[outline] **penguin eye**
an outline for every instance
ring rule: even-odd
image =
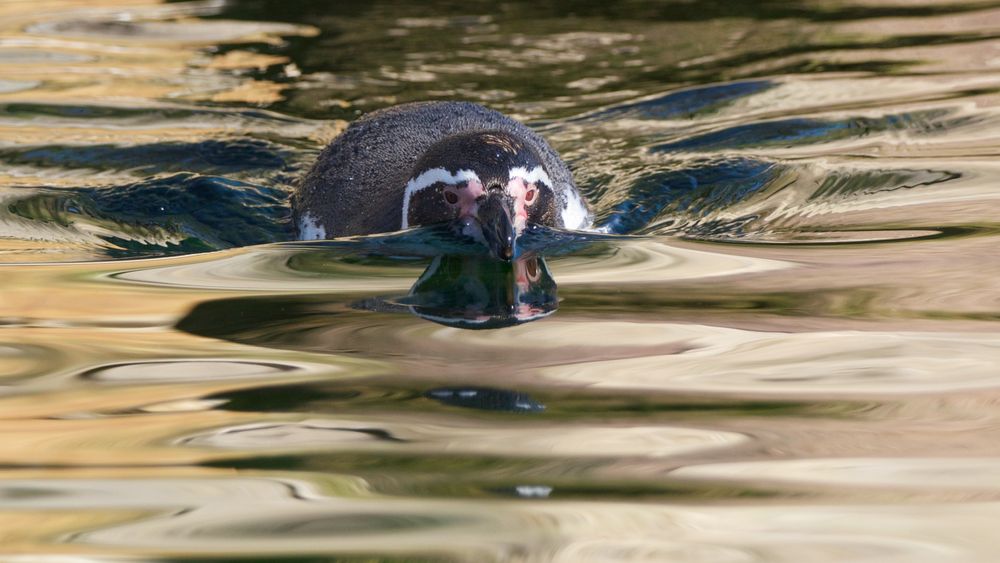
[[[453,205],[457,203],[459,198],[455,193],[447,190],[444,194],[444,197],[449,204]]]
[[[527,191],[525,195],[525,202],[529,204],[533,202],[535,198],[537,190],[533,188],[532,188],[528,190]]]

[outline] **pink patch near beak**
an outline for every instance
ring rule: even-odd
[[[527,212],[528,203],[526,200],[526,196],[529,190],[537,190],[536,184],[527,184],[524,179],[517,177],[513,177],[508,183],[506,187],[506,191],[514,200],[514,217],[512,217],[515,229],[519,235],[526,226],[528,213]]]
[[[476,180],[471,180],[461,186],[449,186],[445,188],[458,196],[458,201],[454,204],[458,209],[458,217],[476,217],[478,212],[478,204],[477,199],[485,193],[482,183]]]

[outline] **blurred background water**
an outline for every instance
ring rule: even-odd
[[[2,0],[0,18],[0,557],[9,561],[673,561],[677,562],[996,561],[1000,494],[1000,95],[1000,2],[935,0],[571,2],[315,2],[303,0]],[[306,244],[289,242],[287,195],[322,147],[359,114],[392,104],[424,99],[471,99],[521,118],[546,136],[570,164],[606,235],[537,234],[546,255],[503,267],[461,254],[432,258],[433,232]]]

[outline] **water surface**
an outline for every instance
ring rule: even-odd
[[[1000,504],[1000,259],[1000,134],[1000,4],[993,2],[483,2],[447,3],[270,1],[14,0],[0,4],[0,552],[9,561],[675,561],[679,562],[994,561]],[[520,118],[545,135],[567,160],[597,216],[600,234],[532,232],[525,260],[501,266],[433,230],[308,244],[291,242],[287,195],[322,147],[359,114],[392,104],[423,99],[472,99]]]

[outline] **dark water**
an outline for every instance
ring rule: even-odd
[[[1000,2],[432,2],[62,0],[5,0],[0,11],[0,556],[8,561],[674,561],[679,562],[996,561],[1000,495],[1000,95]],[[316,243],[291,243],[286,195],[326,142],[362,112],[423,99],[472,99],[516,116],[539,130],[564,156],[597,215],[600,233],[531,232],[523,261],[495,264],[436,230]]]

